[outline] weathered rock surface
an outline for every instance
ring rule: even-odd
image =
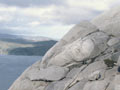
[[[118,8],[111,11],[106,12],[92,21],[93,25],[89,22],[85,21],[77,25],[69,32],[54,46],[49,50],[43,58],[41,62],[39,61],[27,69],[13,84],[9,89],[10,90],[120,90],[120,72],[118,68],[120,65],[120,27],[119,23],[120,19],[120,7],[118,10]]]
[[[28,78],[30,78],[30,80],[35,81],[41,80],[54,81],[59,80],[65,77],[67,73],[69,70],[68,68],[56,66],[53,66],[49,67],[45,69],[39,69],[41,70],[34,68],[29,71]]]
[[[100,80],[102,81],[97,81],[89,82],[91,81],[87,82],[88,83],[84,86],[83,90],[106,90],[107,84],[108,86],[108,81],[106,80]]]
[[[94,19],[92,21],[93,24],[95,25],[101,30],[105,31],[105,32],[114,36],[120,37],[120,7],[116,7],[110,10],[105,12],[99,16],[98,16]]]
[[[118,64],[120,67],[120,55],[117,62],[117,66]]]
[[[110,46],[112,46],[118,43],[119,43],[119,39],[117,38],[111,38],[108,42],[107,44]]]
[[[107,48],[106,41],[107,43],[108,37],[105,33],[101,32],[96,32],[94,33],[89,35],[82,39],[81,38],[68,45],[66,45],[66,46],[63,51],[64,52],[62,52],[55,56],[49,61],[47,66],[56,65],[60,66],[64,66],[71,62],[77,61],[81,61],[85,60],[89,58],[89,59],[93,58],[97,56]]]
[[[71,29],[70,32],[69,32],[55,45],[47,52],[43,58],[42,62],[41,63],[41,67],[46,67],[49,61],[51,61],[51,59],[52,59],[57,55],[59,55],[59,53],[64,54],[63,51],[66,52],[63,50],[67,47],[65,46],[68,45],[77,40],[78,39],[82,38],[89,34],[98,30],[96,26],[87,21],[84,21],[82,22]],[[66,61],[67,63],[67,60]]]

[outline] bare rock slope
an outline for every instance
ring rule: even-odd
[[[97,18],[90,22],[84,21],[74,27],[55,45],[49,50],[43,58],[42,61],[39,61],[34,64],[27,69],[13,84],[9,89],[10,90],[120,90],[120,68],[119,70],[120,62],[120,38],[119,40],[120,32],[119,25],[116,25],[116,21],[112,19],[116,19],[115,15],[120,18],[120,8],[116,11],[112,13],[111,17],[109,17],[109,13],[110,11],[102,15],[97,17]],[[108,27],[111,26],[111,28]]]

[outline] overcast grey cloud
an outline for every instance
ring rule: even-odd
[[[45,6],[55,4],[56,5],[60,5],[65,4],[65,0],[0,0],[0,3],[12,6],[26,7],[31,6]]]
[[[120,4],[120,1],[118,0],[0,0],[0,32],[3,33],[22,34],[34,35],[47,36],[53,38],[60,38],[66,33],[67,33],[72,26],[82,21],[83,20],[90,20],[94,18],[96,16],[105,11],[110,9],[110,8]]]

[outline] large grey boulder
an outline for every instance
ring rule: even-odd
[[[106,44],[108,40],[109,36],[106,34],[102,32],[97,32],[96,30],[96,32],[85,37],[79,39],[70,44],[65,46],[63,52],[62,52],[55,56],[50,60],[48,62],[48,66],[54,65],[63,66],[64,66],[70,63],[71,62],[78,61],[82,61],[93,58],[97,56],[107,48],[107,44]]]
[[[43,69],[41,68],[40,70],[35,68],[31,69],[28,73],[28,78],[33,81],[44,80],[50,81],[54,81],[59,80],[65,77],[69,70],[68,68],[56,66],[52,66],[45,69]]]
[[[43,58],[41,63],[41,67],[46,67],[49,61],[57,55],[62,52],[63,52],[64,48],[64,46],[65,46],[71,43],[80,38],[82,38],[91,33],[96,31],[97,30],[98,30],[95,25],[94,25],[87,21],[84,21],[82,22],[71,29],[60,41],[47,52]]]

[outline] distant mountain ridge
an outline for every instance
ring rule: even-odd
[[[39,36],[32,36],[20,35],[4,34],[0,34],[0,54],[4,54],[15,55],[35,55],[40,56],[38,55],[43,56],[46,52],[46,51],[54,45],[57,41],[54,40],[50,38]]]
[[[40,41],[45,41],[54,40],[54,39],[42,36],[38,36],[24,35],[20,35],[12,34],[14,35],[10,34],[1,34],[0,32],[0,39],[6,40],[7,39],[14,39],[12,40],[19,39],[29,41],[37,42]]]

